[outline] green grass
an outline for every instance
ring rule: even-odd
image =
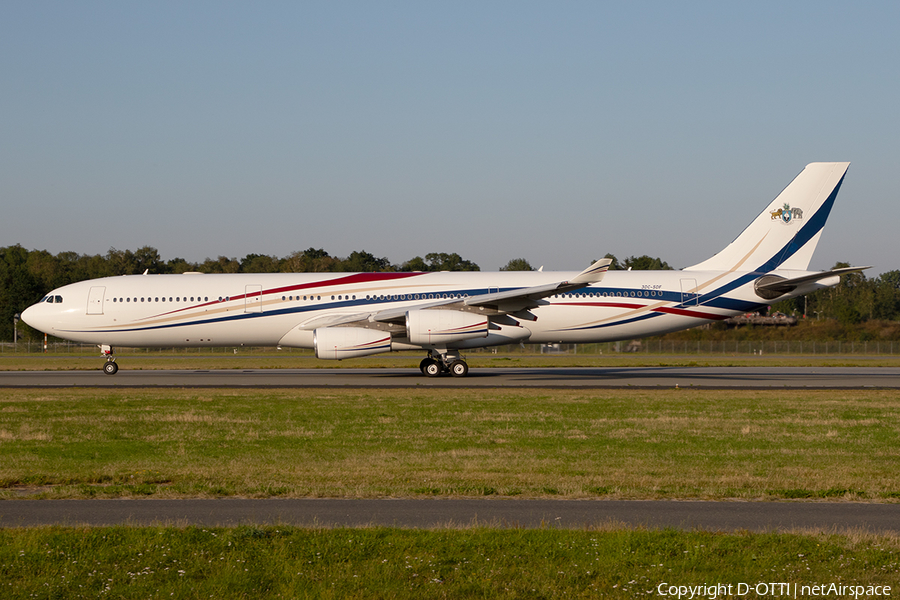
[[[0,530],[0,595],[4,598],[439,598],[629,598],[655,595],[671,586],[730,585],[784,582],[800,586],[835,583],[858,586],[889,585],[894,595],[900,583],[898,539],[860,534],[718,533],[633,530],[497,530],[480,528],[430,531],[375,528],[325,530],[272,526],[231,528],[47,528]]]
[[[896,391],[872,390],[835,391],[585,390],[366,390],[324,389],[280,390],[145,390],[111,389],[17,390],[0,390],[0,499],[28,494],[49,498],[129,497],[378,497],[499,496],[576,498],[819,499],[894,501],[900,496],[900,476],[897,471],[900,398]]]

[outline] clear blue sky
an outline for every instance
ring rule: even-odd
[[[154,245],[165,259],[270,254],[281,256],[313,246],[340,257],[361,249],[397,263],[430,252],[455,252],[491,271],[518,256],[549,269],[577,270],[605,254],[659,256],[677,268],[698,262],[728,244],[809,161],[853,162],[811,267],[827,268],[837,261],[875,265],[870,275],[898,268],[900,209],[900,4],[893,2],[620,2],[283,2],[37,2],[3,2],[0,11],[0,245],[94,254]]]

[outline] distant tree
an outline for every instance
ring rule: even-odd
[[[398,270],[404,272],[424,272],[429,270],[428,265],[422,257],[418,256],[405,262],[400,266]]]
[[[0,248],[0,338],[11,341],[13,337],[13,318],[16,313],[20,313],[29,306],[40,300],[46,292],[36,278],[28,270],[28,251],[19,245]]]
[[[535,270],[526,259],[522,258],[517,258],[515,259],[511,259],[505,266],[500,268],[501,271],[533,271]]]
[[[27,270],[36,281],[42,290],[49,290],[70,283],[65,261],[45,250],[35,251],[27,252]]]
[[[428,266],[428,271],[480,271],[480,267],[476,264],[470,261],[463,259],[456,253],[430,253],[425,256],[425,260]]]
[[[276,257],[267,255],[249,254],[240,261],[240,271],[244,273],[275,273],[281,271],[281,261]]]
[[[223,256],[220,256],[214,260],[210,258],[205,259],[205,261],[198,266],[198,271],[205,273],[236,273],[240,272],[241,265],[236,259]]]
[[[391,263],[387,258],[377,258],[373,255],[365,251],[353,251],[351,255],[342,261],[341,270],[347,272],[381,272],[393,270]]]
[[[659,258],[654,258],[647,255],[643,255],[639,257],[630,256],[624,260],[624,266],[626,269],[637,270],[672,270],[672,267],[667,263]]]
[[[149,246],[145,246],[137,249],[132,256],[134,268],[136,273],[142,273],[146,271],[155,274],[162,274],[167,272],[167,265],[161,259],[157,249]]]
[[[891,320],[900,317],[900,271],[894,270],[882,274],[874,280],[874,318]]]
[[[199,267],[196,263],[191,263],[182,258],[177,257],[167,261],[167,272],[173,274],[181,274],[187,272],[199,271]]]
[[[115,248],[111,247],[106,254],[105,258],[110,275],[117,275],[138,274],[137,267],[133,251],[128,250],[121,251]]]

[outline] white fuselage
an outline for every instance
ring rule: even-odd
[[[412,309],[438,300],[476,296],[566,280],[577,273],[543,272],[437,272],[433,273],[223,274],[143,275],[102,278],[68,285],[51,292],[45,300],[27,309],[22,317],[35,328],[64,339],[101,345],[132,347],[272,345],[312,347],[315,324],[340,315],[362,315],[407,307]],[[610,271],[601,282],[572,292],[541,298],[529,317],[513,316],[518,325],[503,324],[493,327],[498,334],[450,345],[457,348],[481,347],[518,341],[576,343],[622,340],[671,332],[755,310],[769,303],[754,294],[753,282],[761,273],[690,271]],[[411,344],[395,331],[391,348],[428,347]],[[816,285],[779,299],[806,293],[822,286]],[[784,275],[794,277],[806,273],[793,271]],[[485,308],[468,308],[475,313]]]

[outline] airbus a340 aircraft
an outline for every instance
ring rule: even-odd
[[[680,271],[608,271],[610,259],[601,259],[582,272],[477,272],[281,274],[228,274],[134,275],[96,279],[60,287],[23,312],[22,318],[32,327],[63,339],[99,345],[107,360],[103,370],[110,375],[118,372],[113,347],[235,346],[254,345],[313,348],[319,359],[342,359],[398,350],[421,349],[428,353],[420,366],[423,374],[465,376],[469,368],[460,354],[462,350],[514,343],[583,343],[623,340],[666,333],[724,319],[839,283],[839,275],[867,268],[857,267],[820,272],[806,270],[850,163],[814,163],[807,166],[779,196],[726,248],[705,261]]]

